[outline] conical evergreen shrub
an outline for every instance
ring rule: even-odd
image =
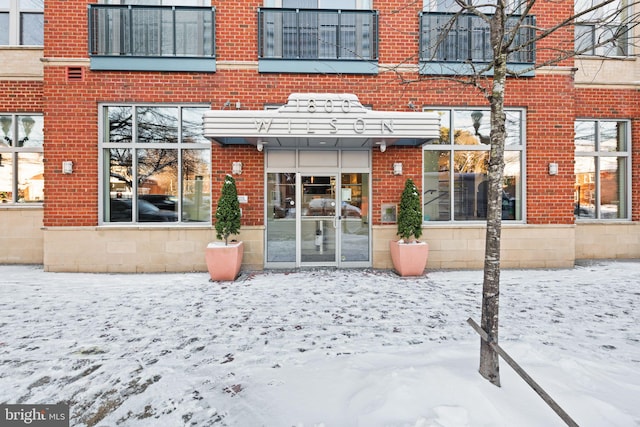
[[[228,245],[228,237],[232,234],[238,234],[241,226],[241,213],[239,205],[235,180],[231,175],[226,175],[216,210],[215,219],[215,225],[216,235],[218,239],[224,239],[226,245]]]
[[[419,192],[411,178],[407,178],[404,189],[402,193],[400,202],[397,225],[398,229],[397,235],[407,242],[421,237],[422,233],[422,212]]]

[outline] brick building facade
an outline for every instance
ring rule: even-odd
[[[426,74],[422,67],[435,65],[418,53],[430,12],[421,4],[402,1],[354,1],[354,15],[330,9],[327,17],[311,10],[279,14],[284,2],[257,1],[190,3],[149,7],[94,4],[87,1],[47,0],[43,8],[43,46],[0,46],[0,113],[15,130],[4,135],[13,141],[0,151],[16,173],[0,175],[4,199],[0,207],[0,263],[42,263],[49,271],[204,271],[205,245],[216,238],[211,219],[224,177],[240,161],[243,171],[235,175],[242,202],[242,240],[246,243],[244,267],[364,266],[391,268],[387,242],[395,237],[393,218],[384,216],[397,205],[405,180],[411,177],[422,191],[425,212],[423,237],[431,246],[428,268],[481,268],[485,249],[481,185],[485,175],[488,104],[477,90]],[[512,168],[505,182],[502,249],[503,267],[566,267],[583,258],[637,258],[640,254],[640,65],[630,51],[624,60],[583,56],[536,70],[532,76],[508,79],[506,103],[510,116]],[[416,111],[436,112],[441,119],[441,138],[381,147],[373,138],[356,149],[342,140],[339,129],[331,149],[312,135],[275,146],[273,141],[258,150],[258,140],[206,140],[192,132],[190,117],[208,110],[261,111],[286,104],[291,94],[307,94],[307,99],[325,99],[327,95],[353,94],[370,111],[403,112],[409,117]],[[20,187],[32,185],[18,145],[21,120],[30,115],[42,116],[41,159],[45,199],[19,197]],[[533,11],[540,26],[574,10],[569,3],[539,3]],[[533,61],[547,60],[551,47],[574,42],[572,27],[537,44]],[[162,206],[169,223],[142,217],[142,210],[156,194],[172,200],[173,207]],[[316,41],[339,33],[354,46],[326,59],[321,49],[341,47]],[[307,60],[285,57],[292,27],[297,30],[297,44],[312,50]],[[313,200],[331,199],[334,210],[312,219]],[[319,247],[308,234],[320,229],[332,236]],[[402,163],[402,175],[393,173],[396,163]],[[579,148],[593,140],[596,148]],[[315,45],[303,36],[314,33]],[[116,216],[123,202],[125,217]],[[168,166],[158,166],[163,155]],[[71,161],[71,172],[62,168]],[[176,53],[182,46],[190,52]]]

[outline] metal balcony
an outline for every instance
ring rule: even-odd
[[[276,8],[258,8],[258,48],[259,68],[261,72],[307,72],[330,73],[376,73],[378,56],[378,12],[373,10],[298,9]]]
[[[490,30],[488,24],[477,15],[436,12],[425,12],[420,14],[420,58],[421,74],[469,74],[483,67],[492,60],[493,54],[490,43]],[[527,69],[534,65],[536,56],[535,43],[531,43],[535,36],[535,16],[526,16],[515,37],[514,45],[524,47],[520,50],[511,53],[508,59],[508,68],[514,71]],[[507,27],[515,25],[521,17],[512,15],[507,21]]]
[[[91,4],[89,8],[88,16],[89,24],[89,51],[92,69],[180,71],[215,71],[215,9],[210,7],[113,5]]]

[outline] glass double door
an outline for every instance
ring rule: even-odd
[[[267,266],[288,265],[303,266],[370,266],[369,185],[369,174],[365,173],[269,173],[267,179],[267,190],[268,200],[267,207],[266,262]]]

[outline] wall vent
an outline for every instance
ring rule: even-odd
[[[84,76],[84,68],[82,67],[67,67],[67,80],[70,81],[82,81]]]

